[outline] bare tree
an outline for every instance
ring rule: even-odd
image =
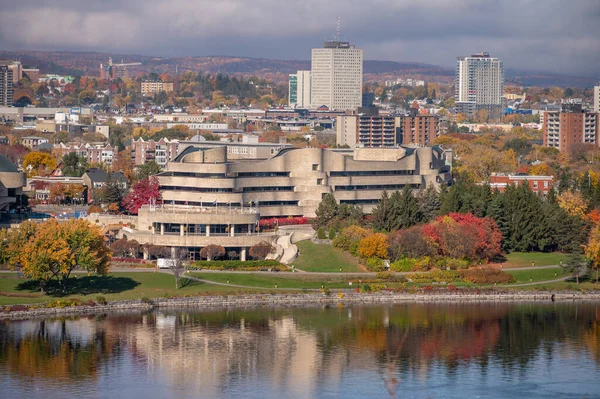
[[[183,248],[174,248],[172,254],[172,258],[170,261],[170,268],[172,272],[175,277],[176,285],[176,289],[180,288],[179,287],[179,280],[186,270],[185,264],[184,263],[187,259],[187,250]]]

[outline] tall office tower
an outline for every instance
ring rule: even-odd
[[[12,106],[13,100],[13,71],[10,67],[8,63],[0,60],[0,106]]]
[[[289,74],[289,106],[293,108],[306,108],[310,106],[311,96],[311,71],[297,71],[297,74]]]
[[[489,119],[501,119],[503,108],[503,89],[504,77],[503,62],[497,58],[490,57],[489,53],[483,52],[467,57],[457,57],[457,63],[455,85],[455,95],[457,112],[472,116],[476,111],[487,110]]]
[[[594,113],[600,113],[600,81],[594,88],[594,99],[593,101],[594,107],[593,109]]]
[[[323,48],[312,49],[311,72],[311,107],[317,107],[326,106],[331,109],[342,110],[354,110],[362,105],[363,52],[347,42],[333,41],[326,41]]]

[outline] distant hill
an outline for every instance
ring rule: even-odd
[[[125,54],[113,54],[94,52],[58,52],[30,51],[14,52],[0,51],[0,58],[20,59],[24,65],[39,67],[42,73],[49,73],[98,76],[100,63],[107,64],[109,56],[113,58],[113,62],[141,62],[143,66],[130,69],[135,73],[146,73],[153,72],[174,74],[177,66],[179,73],[188,70],[195,72],[220,73],[238,75],[255,76],[272,79],[277,82],[287,81],[287,75],[296,71],[310,69],[310,60],[279,60],[260,58],[221,56],[183,57],[156,57]],[[364,64],[365,81],[392,79],[396,77],[410,77],[419,78],[429,81],[451,83],[454,75],[454,69],[421,63],[366,60]],[[594,78],[545,73],[541,72],[506,69],[506,79],[508,83],[530,86],[590,87],[598,82]]]

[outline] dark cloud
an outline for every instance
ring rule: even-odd
[[[22,0],[0,13],[0,47],[7,50],[32,49],[90,50],[170,56],[193,55],[232,55],[286,59],[308,59],[312,48],[333,37],[337,15],[342,19],[341,37],[364,49],[366,59],[423,62],[452,67],[456,56],[485,50],[504,60],[506,67],[588,75],[600,74],[600,0],[522,0],[518,1],[484,0],[430,0],[423,2],[400,0],[305,0],[298,2],[279,0],[112,0],[94,1],[66,0],[50,2],[43,0]]]

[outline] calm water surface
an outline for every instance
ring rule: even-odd
[[[93,317],[0,322],[0,398],[261,398],[389,398],[393,393],[398,398],[600,398],[600,304],[514,305],[449,305],[409,304],[405,305],[318,308],[203,311],[164,311],[97,316]]]

